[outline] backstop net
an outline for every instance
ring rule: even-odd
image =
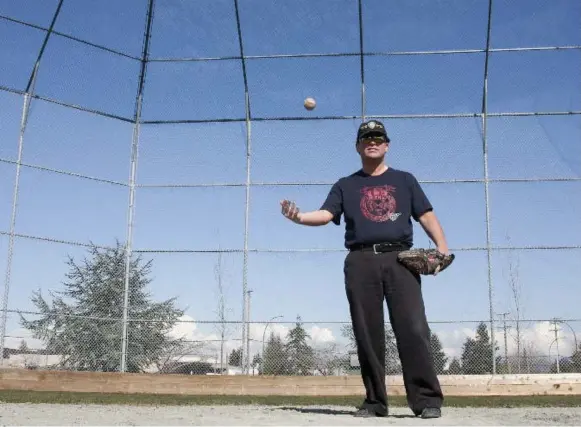
[[[373,118],[383,121],[392,140],[386,163],[415,174],[434,206],[457,260],[440,276],[423,278],[422,288],[431,329],[434,360],[439,374],[581,372],[579,303],[581,248],[581,5],[577,0],[328,0],[324,1],[294,0],[134,0],[114,1],[0,1],[0,263],[2,267],[0,337],[2,366],[38,369],[253,375],[358,375],[358,368],[343,278],[343,226],[301,227],[282,217],[280,200],[293,199],[302,210],[319,209],[333,182],[361,167],[353,142],[360,122]],[[386,311],[387,373],[400,374],[402,368]],[[423,229],[414,222],[416,248],[433,246]],[[308,111],[302,104],[307,96],[316,99],[316,108]]]

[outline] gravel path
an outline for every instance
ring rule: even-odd
[[[0,408],[0,425],[7,425],[368,425],[372,426],[377,425],[581,425],[581,408],[520,408],[516,409],[478,408],[444,408],[442,419],[424,420],[410,416],[410,411],[405,408],[392,408],[389,418],[360,419],[350,416],[354,408],[346,407],[254,406],[140,406],[118,405],[68,405],[46,404],[11,404],[1,403]]]

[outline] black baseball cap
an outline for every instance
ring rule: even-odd
[[[361,124],[358,130],[357,136],[357,140],[358,140],[364,137],[375,136],[381,136],[385,137],[387,142],[390,142],[390,139],[387,134],[385,127],[383,123],[377,120],[370,120]]]

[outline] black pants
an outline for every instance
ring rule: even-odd
[[[346,256],[344,269],[346,290],[363,382],[366,390],[366,398],[363,406],[385,415],[388,409],[385,376],[385,329],[383,300],[386,300],[390,321],[396,341],[403,372],[403,377],[409,407],[417,415],[426,407],[442,407],[443,396],[433,363],[430,341],[430,332],[426,317],[421,288],[421,279],[406,268],[397,261],[397,252],[389,252],[376,254],[372,251],[353,251]]]

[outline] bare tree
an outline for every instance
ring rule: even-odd
[[[164,372],[171,368],[172,366],[180,363],[181,359],[185,356],[199,353],[204,346],[204,343],[199,341],[189,341],[183,337],[171,342],[171,345],[167,346],[156,362],[157,372]]]
[[[521,349],[523,344],[521,334],[522,306],[522,284],[519,275],[519,261],[518,256],[513,256],[512,250],[508,250],[508,283],[510,288],[513,306],[511,309],[516,326],[516,334],[515,341],[516,345],[517,367],[517,372],[521,374]],[[510,247],[510,236],[507,235],[507,240]]]
[[[319,372],[323,376],[333,375],[334,372],[342,367],[346,367],[348,362],[348,353],[338,344],[333,342],[317,346],[313,346],[314,353],[313,356],[313,368],[315,372]]]
[[[550,363],[549,363],[546,355],[546,351],[538,348],[538,344],[530,341],[524,341],[521,346],[522,350],[523,370],[526,370],[526,374],[546,373],[550,367]]]
[[[218,251],[218,259],[214,269],[217,287],[218,297],[218,305],[217,309],[218,323],[217,329],[220,336],[220,372],[223,373],[224,369],[224,349],[226,337],[228,333],[227,313],[225,298],[222,262],[222,252]]]

